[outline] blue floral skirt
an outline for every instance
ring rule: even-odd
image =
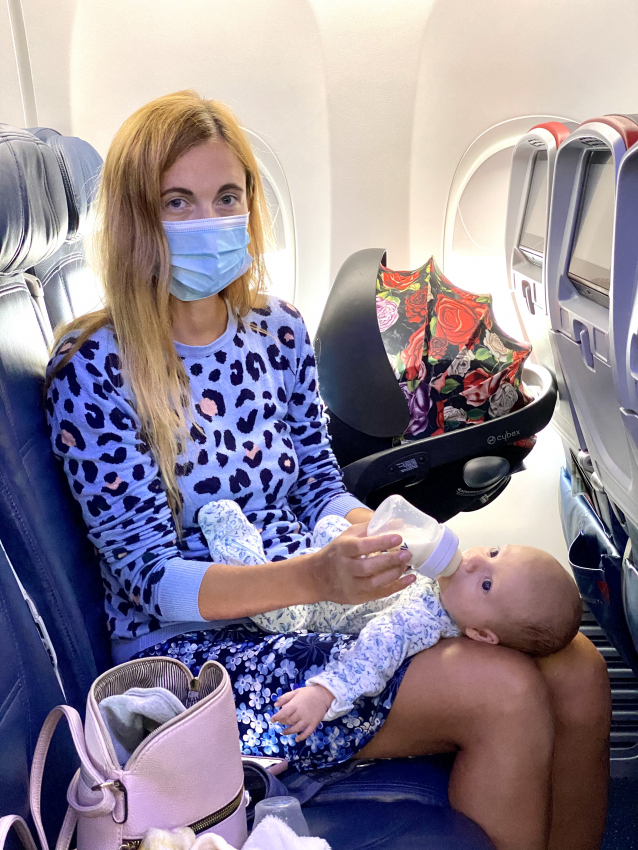
[[[352,635],[293,632],[286,634],[266,634],[253,624],[235,624],[219,630],[189,632],[142,651],[135,658],[167,656],[180,660],[196,675],[205,661],[214,659],[227,669],[233,687],[242,754],[285,758],[300,771],[332,766],[346,761],[369,742],[384,723],[409,662],[405,661],[383,691],[377,696],[360,698],[351,712],[337,719],[323,723],[304,741],[297,743],[294,736],[286,735],[283,727],[269,720],[277,712],[274,702],[283,694],[304,684],[307,679],[318,674],[330,660],[338,656],[357,637]]]

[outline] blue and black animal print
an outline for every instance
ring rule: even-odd
[[[130,654],[152,644],[149,632],[157,632],[157,642],[203,624],[197,603],[200,582],[210,562],[207,544],[197,524],[197,510],[212,499],[233,499],[259,530],[267,556],[274,561],[299,554],[311,544],[309,530],[325,514],[344,515],[361,504],[346,491],[329,444],[323,407],[319,398],[313,350],[302,317],[290,304],[271,298],[264,309],[256,309],[240,320],[229,313],[227,331],[212,344],[197,347],[174,343],[190,378],[195,424],[176,468],[183,497],[183,538],[178,540],[159,472],[143,435],[129,388],[122,373],[113,331],[105,326],[90,337],[50,384],[46,406],[54,450],[61,460],[101,560],[109,628],[115,639],[132,641]],[[57,363],[73,342],[73,336],[64,339],[50,362]],[[135,640],[147,636],[142,646]]]

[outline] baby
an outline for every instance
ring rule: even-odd
[[[379,694],[405,659],[436,644],[440,638],[461,636],[495,645],[499,643],[540,658],[563,649],[577,634],[581,617],[581,601],[575,582],[555,558],[542,550],[526,546],[511,545],[489,549],[477,548],[466,550],[455,574],[434,581],[417,574],[415,583],[390,597],[358,605],[344,605],[330,602],[293,606],[250,618],[265,631],[283,633],[301,629],[322,633],[358,634],[357,642],[328,663],[322,672],[308,679],[306,685],[281,696],[275,704],[280,710],[270,719],[287,727],[287,733],[305,741],[322,720],[330,720],[351,711],[357,698]],[[252,564],[267,563],[259,533],[232,500],[219,500],[200,509],[198,518],[215,563]],[[323,547],[351,525],[339,516],[322,517],[313,531],[313,550]]]

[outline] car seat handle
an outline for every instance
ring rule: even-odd
[[[320,393],[329,410],[350,427],[374,437],[391,438],[404,433],[411,421],[408,406],[386,353],[378,322],[376,300],[376,283],[380,265],[385,263],[386,249],[377,248],[357,251],[346,259],[338,273],[329,294],[314,342]],[[374,398],[370,391],[370,376],[374,376]]]

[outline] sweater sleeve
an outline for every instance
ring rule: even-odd
[[[46,407],[54,452],[61,460],[74,496],[81,507],[89,538],[99,552],[102,563],[110,628],[115,629],[117,619],[119,637],[136,637],[141,627],[152,631],[169,622],[204,621],[199,612],[197,601],[199,588],[209,563],[183,559],[177,547],[176,529],[156,463],[143,436],[134,406],[127,397],[115,343],[110,332],[104,328],[86,341],[67,365],[57,372],[49,388]],[[49,364],[54,365],[74,340],[66,338]],[[119,633],[125,620],[125,634]]]
[[[286,420],[289,424],[293,443],[298,460],[299,475],[288,496],[289,504],[301,522],[313,529],[317,521],[324,516],[332,514],[344,517],[352,509],[366,506],[346,490],[339,467],[330,445],[324,406],[319,396],[314,352],[303,320],[300,315],[295,330],[297,361],[295,384],[289,399]]]

